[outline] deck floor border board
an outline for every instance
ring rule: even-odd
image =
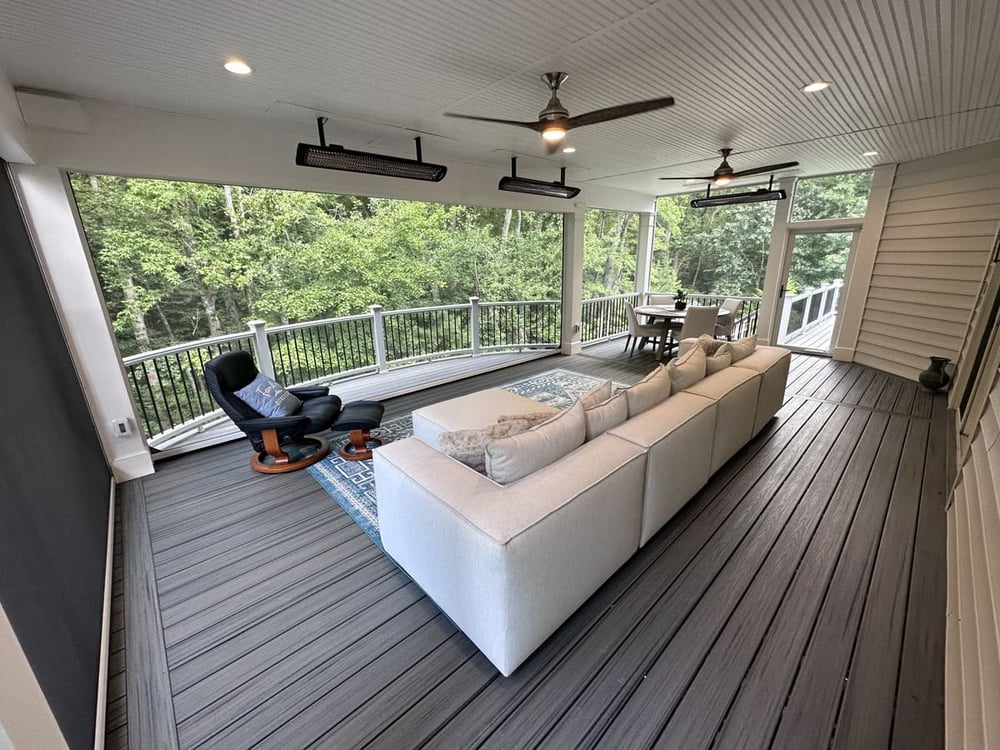
[[[854,540],[861,548],[861,552],[838,560],[813,626],[808,645],[803,653],[773,740],[778,746],[793,747],[827,746],[831,740],[843,693],[844,680],[818,680],[818,674],[841,675],[846,679],[876,561],[877,546],[886,524],[900,456],[912,434],[907,429],[905,438],[880,445],[879,454],[889,457],[888,462],[894,469],[876,474],[872,465],[876,488],[869,487],[866,499],[848,534],[847,545]],[[891,417],[901,422],[903,417]]]
[[[250,648],[245,647],[235,658],[226,650],[217,661],[213,660],[214,669],[210,671],[194,669],[181,675],[184,679],[176,681],[175,704],[179,720],[185,720],[210,706],[227,694],[244,688],[250,681],[258,678],[293,654],[308,649],[320,639],[340,637],[336,632],[339,628],[364,628],[366,620],[376,616],[370,611],[385,599],[392,597],[392,606],[397,610],[420,599],[424,594],[413,582],[392,574],[386,574],[349,601],[343,599],[331,602],[267,640],[256,641]]]
[[[660,557],[676,570],[668,577],[656,576],[665,583],[660,589],[633,591],[620,605],[621,618],[609,620],[607,626],[612,633],[619,633],[617,646],[595,665],[578,697],[557,721],[549,723],[540,739],[555,747],[586,747],[600,741],[605,731],[641,684],[659,656],[727,564],[759,526],[761,520],[771,509],[776,495],[798,466],[807,445],[826,455],[836,439],[817,426],[849,420],[850,412],[820,405],[818,412],[830,411],[828,420],[810,421],[767,467],[744,470],[738,478],[742,486],[729,485],[726,490],[727,502],[716,501],[709,510],[723,516],[705,529],[701,537],[693,536],[691,528]],[[502,747],[510,738],[501,736],[495,745]],[[603,639],[600,633],[595,633],[596,647]],[[684,554],[680,557],[678,544],[684,544]],[[519,725],[510,725],[510,731],[517,731]]]
[[[123,549],[125,577],[125,646],[129,661],[126,676],[128,743],[131,748],[155,747],[171,750],[178,748],[178,737],[170,686],[170,681],[148,528],[144,487],[142,481],[134,480],[118,486],[118,493],[122,507],[122,523],[125,542]]]
[[[879,541],[874,568],[865,598],[864,610],[849,667],[846,687],[842,695],[832,743],[834,749],[850,750],[860,747],[888,747],[892,733],[892,723],[902,651],[902,641],[908,597],[919,502],[913,503],[912,477],[922,475],[928,440],[929,423],[923,420],[910,419],[882,533]]]
[[[944,624],[947,605],[946,555],[947,535],[945,508],[950,484],[947,476],[941,474],[941,467],[947,467],[948,439],[946,434],[951,424],[946,397],[939,395],[933,401],[932,422],[927,446],[910,577],[911,584],[907,605],[892,734],[892,747],[910,750],[936,749],[944,745]]]
[[[919,421],[927,422],[931,422],[931,417],[916,416],[909,413],[892,410],[887,410],[871,407],[852,404],[844,404],[839,401],[825,399],[812,396],[807,396],[796,394],[791,397],[797,399],[807,400],[844,406],[845,408],[849,408],[876,413],[890,415],[896,415]]]
[[[767,508],[686,616],[685,620],[644,671],[628,700],[619,710],[599,740],[607,746],[653,747],[734,614],[777,550],[786,545],[792,558],[799,559],[840,483],[857,484],[860,471],[844,477],[858,453],[880,443],[885,426],[867,415],[853,411],[817,470],[807,469],[800,481],[793,475],[777,490]],[[661,722],[639,722],[640,717],[649,715],[652,710],[660,713]],[[795,528],[805,539],[783,534],[790,527]]]
[[[795,583],[795,576],[810,570],[817,548],[829,543],[828,539],[842,539],[861,502],[866,482],[858,480],[864,472],[852,470],[852,466],[866,462],[864,439],[871,440],[873,431],[878,429],[880,441],[889,425],[887,420],[881,426],[870,421],[863,437],[837,485],[819,511],[807,539],[791,546],[792,560],[767,560],[774,571],[769,578],[757,576],[732,614],[660,735],[656,746],[672,743],[681,747],[709,747],[717,734],[767,635],[773,628]],[[790,547],[788,535],[782,535],[774,548],[781,553],[780,544]]]
[[[497,691],[509,697],[502,710],[487,718],[476,715],[454,717],[441,727],[443,735],[435,738],[437,743],[445,746],[458,742],[460,735],[471,746],[481,746],[518,710],[515,732],[537,731],[541,736],[550,731],[553,708],[562,705],[569,711],[573,685],[582,692],[612,654],[607,654],[602,633],[627,628],[634,617],[625,607],[630,590],[644,577],[656,575],[658,580],[675,578],[683,568],[680,562],[667,556],[668,549],[674,557],[679,554],[675,544],[691,547],[691,558],[703,544],[691,538],[693,527],[706,526],[702,534],[706,539],[729,517],[744,494],[785,452],[786,446],[803,430],[819,432],[819,421],[810,421],[821,405],[802,402],[782,408],[786,413],[785,429],[762,434],[715,475],[707,486],[574,615],[586,624],[579,636],[570,640],[570,628],[563,628],[513,676],[494,685]],[[590,640],[597,641],[596,649],[581,649],[581,644]],[[746,470],[751,463],[755,464],[754,475]],[[555,691],[555,695],[538,695]],[[825,407],[831,415],[834,408]]]

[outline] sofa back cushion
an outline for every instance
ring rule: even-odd
[[[624,390],[626,395],[628,410],[628,417],[631,418],[664,401],[671,393],[671,379],[670,372],[667,367],[660,365],[640,382]]]
[[[685,354],[672,360],[666,367],[670,375],[671,383],[671,393],[678,393],[704,378],[706,374],[706,356],[704,350],[699,346],[694,346]]]
[[[730,350],[732,354],[732,361],[735,363],[751,354],[755,351],[757,344],[757,336],[753,335],[729,343]]]
[[[487,476],[499,484],[508,484],[524,477],[556,461],[582,445],[586,439],[586,419],[582,403],[578,400],[575,404],[544,423],[519,434],[485,441],[486,467]]]
[[[611,397],[613,388],[611,379],[609,379],[580,396],[579,399],[582,402],[584,409],[588,409],[606,401]]]
[[[724,369],[732,364],[732,353],[727,342],[723,342],[721,346],[716,349],[714,353],[710,354],[706,357],[706,376],[707,376]]]
[[[463,463],[480,473],[486,474],[486,461],[485,444],[488,439],[506,437],[524,432],[534,426],[528,420],[509,418],[481,429],[463,429],[442,432],[438,436],[438,446],[441,452]],[[552,414],[547,414],[546,419],[551,418]]]
[[[624,422],[628,417],[628,406],[627,395],[625,391],[620,392],[601,403],[589,408],[585,408],[586,430],[586,440],[589,441],[608,430]]]

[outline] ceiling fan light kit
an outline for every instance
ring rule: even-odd
[[[716,168],[712,175],[695,177],[663,177],[658,179],[667,180],[706,181],[715,186],[724,186],[739,178],[760,174],[771,173],[798,166],[799,162],[793,161],[769,165],[738,171],[734,171],[728,161],[728,157],[732,152],[732,148],[723,148],[719,150],[723,157],[721,164]],[[755,200],[731,201],[732,203],[747,202],[755,202],[759,200],[781,200],[783,198],[759,198]],[[756,195],[759,191],[752,192],[740,195]],[[712,203],[707,205],[725,205],[725,203]]]
[[[561,168],[561,176],[559,182],[548,182],[519,177],[516,173],[516,157],[511,157],[511,175],[502,177],[497,185],[499,189],[505,191],[523,193],[548,197],[570,199],[578,195],[582,189],[565,184],[565,167]]]
[[[443,179],[448,171],[446,166],[424,162],[422,157],[420,136],[415,138],[417,159],[404,158],[346,149],[339,145],[326,145],[324,127],[327,118],[319,117],[317,121],[320,145],[299,143],[295,159],[296,165],[408,179],[437,182]]]
[[[542,79],[550,89],[551,96],[546,106],[539,112],[538,121],[519,121],[446,112],[445,116],[520,127],[534,130],[541,134],[547,145],[549,152],[553,153],[571,128],[591,125],[663,108],[673,105],[675,100],[670,96],[618,105],[572,117],[558,98],[559,87],[569,76],[563,72],[550,72],[542,75]]]

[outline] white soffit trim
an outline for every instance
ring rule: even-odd
[[[62,94],[28,89],[17,89],[16,94],[24,124],[77,133],[87,133],[90,129],[90,119],[79,102]]]
[[[9,162],[15,163],[34,164],[34,160],[29,151],[27,143],[27,135],[15,92],[4,72],[0,68],[0,157]]]

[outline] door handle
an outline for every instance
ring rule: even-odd
[[[784,298],[785,295],[787,290],[786,286],[784,284],[780,286],[779,295],[779,299]]]

